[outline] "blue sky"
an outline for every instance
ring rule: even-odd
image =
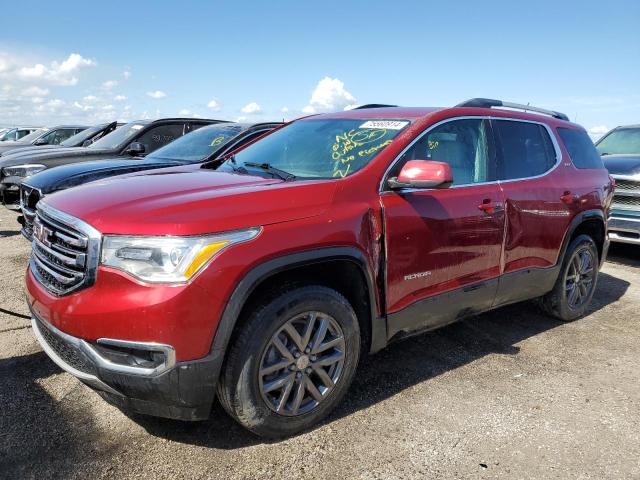
[[[447,106],[478,95],[553,108],[563,111],[595,135],[618,124],[640,123],[640,1],[449,1],[328,1],[316,2],[292,1],[260,2],[63,2],[55,4],[33,1],[4,15],[0,32],[0,124],[91,122],[180,115],[255,120],[291,118],[310,112],[340,110],[350,105],[374,102],[427,106]]]

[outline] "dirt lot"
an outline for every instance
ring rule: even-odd
[[[640,478],[640,248],[615,248],[602,273],[591,312],[585,319],[564,325],[540,314],[529,304],[514,305],[395,345],[365,360],[346,400],[327,422],[313,431],[282,442],[266,443],[237,427],[216,405],[209,422],[191,424],[144,417],[131,418],[105,403],[94,393],[54,365],[42,352],[32,334],[22,293],[22,279],[29,248],[16,229],[15,216],[0,208],[0,291],[3,296],[0,315],[0,478],[311,478],[595,478]]]

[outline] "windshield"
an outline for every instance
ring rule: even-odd
[[[60,143],[60,145],[66,147],[81,146],[84,142],[86,140],[90,138],[97,133],[106,128],[108,124],[103,124],[101,125],[95,126],[82,131],[70,137],[66,140]]]
[[[640,154],[640,130],[639,126],[634,128],[620,128],[616,129],[599,141],[596,147],[600,155],[629,154]]]
[[[114,149],[122,147],[129,143],[145,126],[145,123],[133,122],[124,125],[107,135],[103,137],[87,147],[91,149]]]
[[[203,127],[179,138],[154,152],[148,157],[168,159],[186,162],[197,162],[205,159],[242,131],[244,126],[233,124],[219,124],[219,125],[208,127]]]
[[[38,129],[31,133],[25,136],[20,139],[20,142],[29,143],[35,140],[40,137],[50,129],[46,128],[44,129]]]
[[[0,136],[0,141],[4,141],[8,139],[8,137],[13,136],[13,134],[17,129],[13,128],[15,129],[3,129],[2,133]]]
[[[273,133],[239,152],[220,168],[225,171],[241,169],[256,171],[266,171],[249,164],[266,165],[281,170],[300,178],[341,178],[350,175],[364,167],[394,139],[410,122],[406,120],[323,119],[312,119],[295,122]]]

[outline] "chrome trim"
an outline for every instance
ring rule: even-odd
[[[110,392],[120,394],[116,390],[102,382],[97,376],[80,371],[67,363],[49,345],[39,329],[38,322],[42,324],[55,335],[82,352],[99,368],[110,372],[150,377],[157,376],[174,367],[176,363],[176,356],[174,348],[169,345],[150,342],[139,342],[102,338],[96,340],[99,344],[159,352],[165,354],[165,361],[161,364],[154,368],[135,367],[115,363],[103,357],[92,344],[82,339],[66,334],[38,316],[32,314],[32,324],[36,337],[48,356],[65,371],[96,387]],[[100,384],[99,388],[96,384]]]
[[[501,120],[536,124],[544,127],[549,135],[556,153],[556,163],[548,170],[542,174],[535,176],[516,179],[501,180],[455,185],[447,188],[447,189],[504,183],[536,179],[546,176],[557,169],[562,162],[563,158],[562,151],[553,130],[544,122],[498,116],[488,116],[463,116],[451,117],[443,120],[432,125],[422,132],[407,145],[394,159],[384,173],[381,181],[379,185],[379,193],[392,192],[401,192],[405,193],[417,191],[438,190],[434,189],[405,188],[397,190],[392,190],[385,188],[389,173],[407,151],[419,140],[425,135],[434,129],[446,123],[459,120]]]
[[[56,257],[64,257],[69,255],[63,251],[57,251],[38,241],[33,235],[32,252],[30,266],[32,272],[37,280],[49,291],[58,296],[65,295],[94,284],[97,278],[102,235],[97,229],[79,219],[52,207],[43,201],[39,201],[36,208],[37,213],[33,223],[38,222],[38,216],[56,228],[55,234],[63,240],[84,250],[72,253],[76,256],[76,265],[71,265],[62,258],[60,262],[78,268],[83,268],[84,272],[71,272],[67,274],[77,279],[77,275],[81,275],[80,282],[68,288],[58,291],[48,286],[35,267],[36,264],[61,283],[66,284],[72,283],[65,277],[58,278],[61,273],[66,273],[64,267],[56,265],[56,269],[61,270],[60,274],[51,270],[50,261],[37,252],[39,248],[48,253],[55,252]],[[74,238],[68,235],[85,237],[87,238]]]
[[[612,178],[622,180],[636,182],[640,182],[640,174],[630,175],[629,175],[610,174]]]
[[[104,345],[156,352],[162,352],[166,360],[156,367],[152,368],[128,366],[115,363],[103,357],[91,344],[84,342],[83,349],[100,368],[119,373],[130,374],[142,376],[157,376],[174,367],[176,363],[176,358],[175,349],[170,345],[151,342],[140,342],[120,340],[105,338],[99,338],[96,343]]]
[[[94,375],[83,372],[70,365],[61,358],[48,344],[40,331],[38,324],[38,320],[48,328],[56,335],[77,348],[81,350],[81,344],[82,340],[64,333],[54,327],[41,319],[36,320],[36,316],[32,316],[31,321],[33,330],[37,340],[44,351],[51,359],[55,363],[63,370],[78,378],[85,383],[95,388],[120,396],[121,394]]]

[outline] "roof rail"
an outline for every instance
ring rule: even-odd
[[[397,105],[383,104],[379,104],[373,103],[371,104],[366,104],[353,108],[353,110],[364,109],[375,108],[396,107],[397,107]]]
[[[458,104],[455,107],[471,107],[480,108],[503,107],[507,108],[534,112],[547,115],[561,120],[570,121],[567,115],[563,113],[532,106],[492,99],[482,98],[474,98]]]

